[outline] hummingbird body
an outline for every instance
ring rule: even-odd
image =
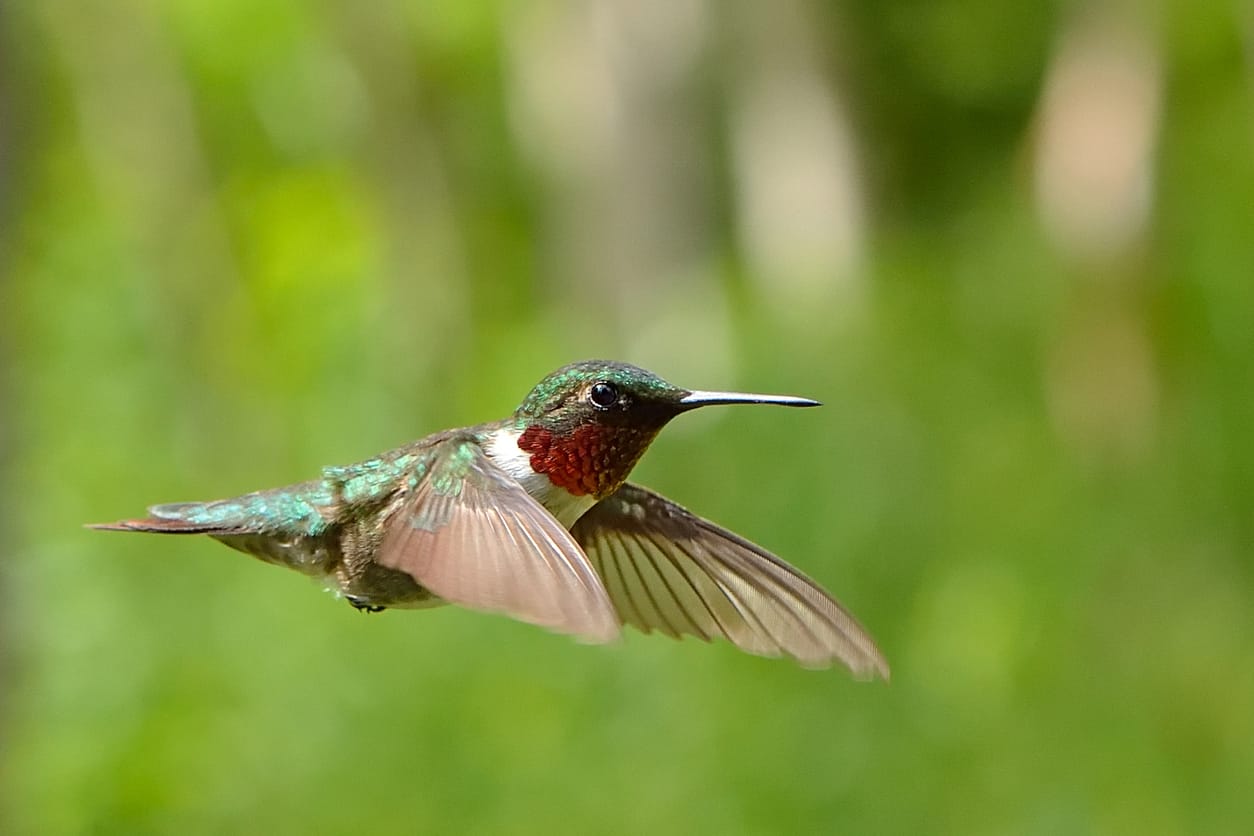
[[[791,656],[807,666],[823,667],[838,659],[859,676],[888,675],[887,664],[864,629],[816,584],[766,551],[625,479],[664,424],[683,411],[716,403],[768,403],[807,407],[818,403],[799,398],[683,390],[638,367],[604,361],[586,361],[561,368],[538,383],[510,419],[439,432],[357,464],[324,468],[320,479],[212,502],[152,506],[148,518],[95,526],[104,529],[208,535],[236,549],[317,578],[361,610],[426,607],[448,602],[503,614],[593,641],[613,640],[624,623],[674,636],[725,637],[752,654]]]

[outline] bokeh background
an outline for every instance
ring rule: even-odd
[[[13,834],[164,833],[1248,833],[1254,826],[1254,18],[1249,3],[1018,2],[460,2],[305,3],[294,0],[48,1],[0,5],[0,333],[3,496],[0,502],[0,831]],[[218,497],[301,480],[435,430],[505,415],[550,368],[595,355],[637,362],[687,386],[789,392],[823,399],[824,410],[723,409],[676,421],[637,469],[636,478],[777,551],[834,590],[875,633],[895,669],[892,684],[864,684],[715,646],[639,636],[599,649],[498,618],[448,609],[365,617],[303,580],[206,541],[100,534],[80,525],[134,514],[151,502]]]

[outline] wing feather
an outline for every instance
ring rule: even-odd
[[[609,641],[619,633],[618,619],[600,577],[583,552],[557,520],[512,477],[492,463],[473,438],[452,438],[442,444],[423,479],[390,510],[377,559],[382,565],[405,572],[441,598],[469,608],[496,612],[592,641]]]
[[[672,636],[693,635],[706,640],[720,635],[749,653],[770,656],[787,655],[810,667],[826,667],[839,660],[858,677],[889,676],[889,666],[865,629],[835,600],[805,575],[760,547],[643,488],[627,484],[588,511],[570,530],[601,576],[623,622],[647,633],[655,629]]]

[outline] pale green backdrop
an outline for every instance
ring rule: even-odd
[[[1241,3],[740,2],[546,3],[49,0],[0,6],[0,476],[0,830],[7,834],[381,833],[1241,834],[1254,825],[1254,17]],[[635,633],[614,647],[588,647],[509,620],[452,610],[363,616],[304,580],[205,541],[106,534],[81,529],[164,500],[207,499],[300,480],[441,428],[504,416],[551,367],[598,355],[640,363],[687,387],[788,392],[823,399],[823,410],[724,409],[677,420],[643,460],[635,477],[788,558],[831,588],[875,633],[895,670],[891,686]]]

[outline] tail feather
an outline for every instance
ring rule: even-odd
[[[96,529],[177,534],[209,534],[213,535],[270,534],[293,536],[317,535],[325,526],[327,521],[323,514],[330,512],[329,499],[323,495],[324,485],[320,482],[308,482],[282,488],[207,502],[183,502],[156,505],[148,508],[148,517],[88,526]]]
[[[109,523],[93,524],[87,524],[87,528],[98,530],[146,532],[151,533],[186,534],[223,533],[230,530],[223,527],[153,516],[144,519],[124,520]]]
[[[206,503],[185,502],[156,505],[148,508],[149,516],[143,519],[122,520],[117,522],[98,524],[90,524],[85,527],[100,530],[129,531],[176,534],[199,534],[234,533],[239,530],[237,525],[226,524],[205,519],[206,513],[211,507],[222,503]]]

